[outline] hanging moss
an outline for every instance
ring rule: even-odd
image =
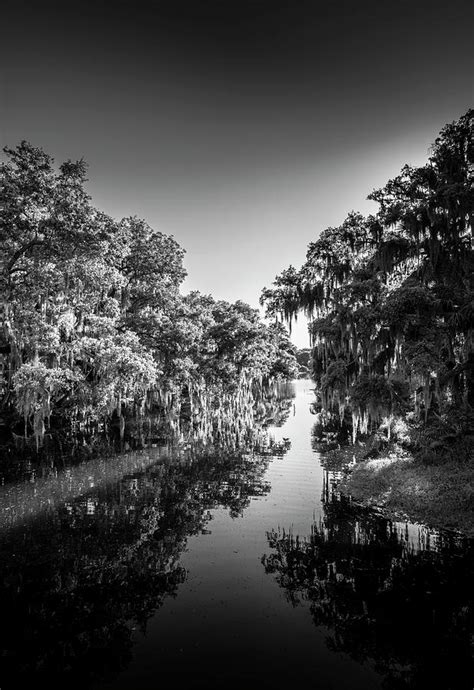
[[[63,163],[57,171],[50,156],[24,141],[15,149],[5,149],[6,161],[0,164],[0,222],[3,229],[0,269],[0,391],[3,409],[22,416],[26,434],[32,433],[39,444],[52,417],[56,423],[86,429],[116,421],[122,437],[127,420],[150,414],[161,416],[178,435],[188,422],[206,437],[220,415],[235,416],[250,422],[252,406],[272,381],[292,378],[297,372],[295,352],[285,328],[278,324],[264,325],[257,311],[242,302],[231,304],[198,294],[182,295],[179,288],[185,276],[183,250],[172,237],[164,235],[136,216],[116,221],[95,208],[85,190],[86,168],[84,161]],[[243,426],[236,421],[232,432],[236,438],[242,433]]]
[[[415,421],[429,423],[430,411],[446,415],[451,408],[474,410],[474,308],[474,255],[472,244],[474,201],[472,194],[472,172],[474,164],[474,111],[470,110],[456,122],[445,127],[434,144],[429,162],[419,168],[405,166],[399,175],[368,197],[380,205],[377,215],[366,218],[352,212],[339,227],[326,229],[309,246],[305,263],[299,271],[283,272],[275,281],[273,289],[265,289],[262,298],[269,314],[293,318],[299,309],[310,317],[309,331],[313,348],[312,369],[322,407],[343,417],[343,407],[350,407],[353,417],[354,438],[392,415],[414,415]]]

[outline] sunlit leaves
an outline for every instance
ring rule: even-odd
[[[94,207],[85,188],[87,167],[84,161],[66,161],[56,171],[51,157],[24,141],[15,149],[4,149],[8,159],[0,168],[0,243],[2,251],[0,263],[0,335],[3,406],[24,416],[26,435],[32,427],[40,439],[51,415],[87,423],[119,416],[122,429],[125,416],[140,415],[157,407],[175,421],[180,419],[182,403],[191,409],[191,416],[218,408],[221,397],[228,416],[247,406],[249,416],[254,394],[274,380],[292,377],[296,372],[294,350],[283,327],[263,325],[256,310],[241,302],[229,304],[195,292],[183,297],[178,290],[186,274],[183,265],[184,251],[172,237],[159,232],[135,216],[117,222]]]

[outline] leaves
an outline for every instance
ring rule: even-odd
[[[310,333],[313,345],[312,367],[323,407],[329,411],[334,408],[342,419],[345,408],[355,414],[354,423],[364,416],[362,428],[367,430],[383,416],[400,412],[400,405],[391,391],[394,378],[405,383],[410,391],[412,410],[426,419],[430,407],[442,413],[451,406],[474,405],[474,385],[470,361],[473,345],[472,299],[474,284],[474,253],[471,245],[474,208],[473,166],[474,162],[474,110],[469,110],[459,121],[445,127],[433,147],[428,164],[418,168],[404,166],[399,175],[368,197],[379,204],[378,215],[367,218],[352,212],[340,226],[326,229],[309,245],[306,261],[299,271],[291,267],[276,278],[272,288],[263,290],[262,301],[273,318],[289,322],[302,310],[311,318]]]
[[[15,149],[4,149],[8,160],[0,166],[0,243],[2,251],[0,293],[0,344],[3,379],[3,406],[24,416],[26,434],[31,427],[39,440],[51,415],[84,421],[110,419],[112,415],[139,415],[157,408],[174,420],[179,420],[183,401],[205,414],[222,408],[217,402],[224,396],[226,415],[252,405],[254,397],[275,379],[290,378],[296,374],[295,352],[283,327],[262,324],[258,312],[240,301],[232,305],[198,293],[182,296],[178,290],[186,274],[183,264],[184,251],[174,239],[150,227],[145,221],[133,216],[118,222],[93,207],[85,187],[87,167],[84,161],[66,161],[56,171],[51,157],[24,141]]]

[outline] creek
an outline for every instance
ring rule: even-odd
[[[313,394],[311,381],[296,381],[281,424],[261,430],[257,445],[239,452],[196,451],[191,444],[145,448],[71,464],[53,459],[46,467],[25,468],[22,477],[0,486],[0,599],[2,612],[0,674],[1,690],[40,685],[101,690],[146,690],[160,686],[184,688],[292,687],[355,690],[415,688],[472,688],[472,669],[474,544],[458,535],[403,522],[393,522],[370,510],[358,509],[334,490],[335,471],[325,469],[323,456],[314,451],[311,440],[314,418],[310,410]]]

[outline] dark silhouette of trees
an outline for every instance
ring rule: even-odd
[[[471,542],[445,533],[432,533],[420,527],[418,535],[408,535],[401,524],[397,525],[367,510],[358,510],[343,500],[328,500],[323,521],[314,525],[310,535],[297,535],[281,529],[267,533],[270,552],[261,559],[266,572],[276,578],[292,606],[307,602],[315,625],[328,629],[327,645],[334,651],[347,654],[361,663],[369,663],[384,677],[383,686],[388,689],[439,687],[461,690],[468,687],[472,673],[471,637],[474,626],[474,602],[470,583],[474,570],[474,556]]]
[[[208,529],[212,509],[224,507],[233,518],[242,515],[253,497],[266,495],[270,488],[264,477],[270,459],[227,454],[218,457],[195,453],[182,454],[177,458],[149,448],[145,456],[131,454],[119,457],[112,463],[100,457],[71,469],[63,483],[53,480],[58,497],[56,505],[48,498],[39,506],[27,485],[11,509],[3,511],[0,536],[2,620],[0,674],[5,688],[24,687],[33,682],[54,687],[85,688],[95,681],[114,677],[130,662],[134,627],[146,628],[147,621],[170,595],[174,597],[188,574],[179,561],[189,538]],[[51,486],[47,485],[45,495],[51,499]],[[97,485],[90,486],[91,475]]]
[[[308,248],[306,261],[299,271],[291,267],[276,278],[272,288],[263,290],[262,299],[268,314],[277,320],[290,321],[301,310],[308,315],[313,346],[312,367],[322,409],[352,424],[353,438],[375,431],[382,423],[389,434],[396,419],[411,422],[413,430],[418,424],[418,440],[432,452],[449,452],[463,436],[473,433],[472,411],[474,406],[474,254],[472,244],[474,208],[474,111],[470,110],[456,122],[444,127],[432,148],[428,162],[420,168],[405,166],[399,175],[368,197],[379,204],[378,213],[367,218],[352,212],[339,227],[325,229]],[[420,429],[427,422],[431,431]]]

